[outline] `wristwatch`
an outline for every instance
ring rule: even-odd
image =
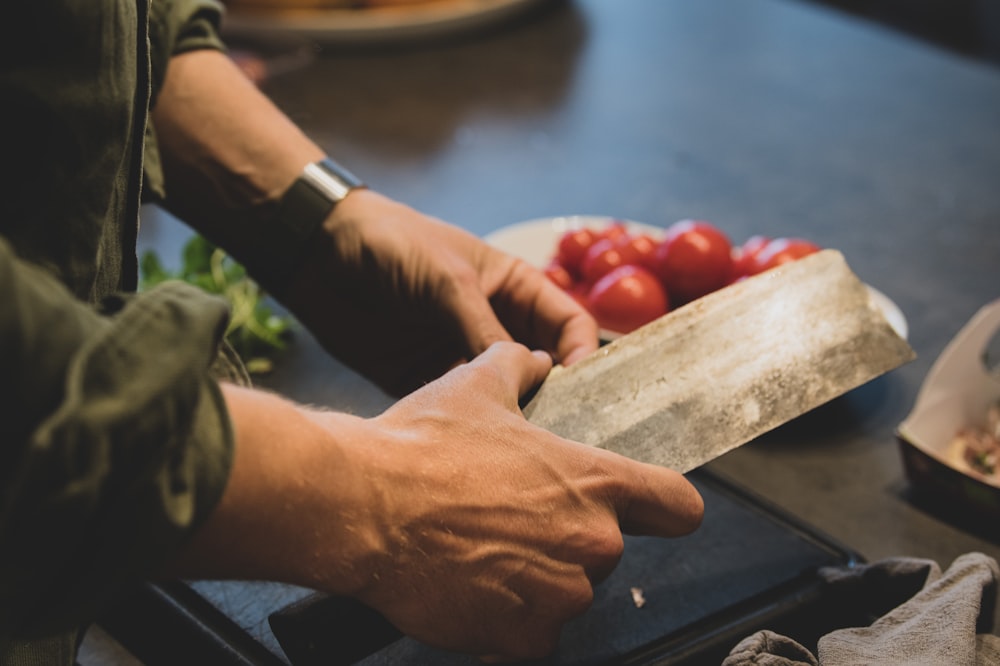
[[[336,205],[353,190],[365,187],[364,183],[350,172],[329,157],[306,166],[301,174],[278,201],[276,215],[269,224],[247,229],[248,234],[255,237],[254,247],[260,248],[262,254],[256,260],[248,263],[248,267],[267,287],[272,293],[280,293],[284,288],[288,278],[297,268],[312,239]]]
[[[279,204],[279,218],[285,227],[297,237],[305,241],[324,221],[336,205],[354,189],[365,187],[364,183],[352,173],[330,158],[326,158],[305,167],[302,173],[282,197]]]

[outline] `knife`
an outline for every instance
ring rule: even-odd
[[[825,250],[706,295],[612,342],[570,367],[555,366],[522,410],[530,421],[569,439],[615,451],[635,459],[686,472],[914,358],[913,350],[891,327],[866,286],[850,270],[840,252]],[[269,616],[270,628],[294,664],[325,666],[352,663],[402,636],[387,620],[353,599],[315,595]]]
[[[569,367],[555,366],[522,410],[529,421],[566,438],[613,451],[636,460],[661,465],[685,473],[915,358],[913,350],[894,330],[872,298],[870,289],[853,273],[840,252],[828,249],[764,272],[697,299],[616,340]]]

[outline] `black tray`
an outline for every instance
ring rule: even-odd
[[[717,476],[702,470],[689,475],[706,500],[706,515],[703,525],[694,535],[676,540],[627,536],[624,556],[613,574],[596,588],[594,605],[586,614],[566,625],[557,654],[534,663],[560,665],[682,663],[718,663],[741,638],[764,626],[811,643],[824,632],[822,606],[824,589],[815,572],[822,566],[853,566],[861,557]],[[356,610],[341,599],[316,595],[271,616],[271,628],[295,666],[359,663],[364,666],[411,664],[479,665],[478,659],[432,649],[397,633],[372,616],[352,623]],[[647,603],[637,608],[630,593],[632,587],[640,588]]]
[[[705,499],[706,515],[699,531],[681,539],[627,537],[624,558],[610,577],[595,588],[595,602],[589,611],[566,626],[556,655],[531,663],[564,666],[674,664],[717,664],[741,638],[765,627],[793,637],[811,648],[832,619],[823,612],[825,590],[817,572],[823,566],[852,566],[861,561],[861,556],[726,480],[702,469],[688,475]],[[316,594],[270,614],[270,626],[286,656],[274,655],[187,585],[175,583],[148,587],[101,623],[146,664],[195,663],[265,665],[291,662],[295,666],[358,664],[364,666],[403,665],[480,666],[480,660],[433,649],[401,635],[378,615],[353,601]],[[647,603],[636,608],[630,590],[640,588]]]

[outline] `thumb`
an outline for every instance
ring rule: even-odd
[[[627,534],[669,537],[681,536],[691,533],[700,526],[704,512],[704,502],[699,492],[682,474],[666,468],[622,458],[627,471],[619,477],[625,480],[614,503],[622,530]]]
[[[501,390],[510,400],[512,405],[517,405],[518,399],[540,383],[552,368],[552,358],[544,351],[531,351],[526,347],[518,343],[508,342],[500,342],[491,345],[471,362],[468,366],[489,365],[499,371],[495,375],[502,383]]]

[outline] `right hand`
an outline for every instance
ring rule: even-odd
[[[699,494],[682,475],[667,469],[635,462],[615,454],[564,440],[525,421],[518,408],[518,397],[543,379],[552,362],[545,356],[512,343],[497,343],[477,359],[420,390],[370,422],[373,440],[367,448],[379,503],[374,514],[383,527],[383,547],[357,597],[380,611],[404,633],[433,645],[494,658],[531,658],[545,655],[555,649],[563,623],[587,610],[593,600],[593,585],[613,571],[623,551],[622,532],[670,537],[689,533],[699,525],[704,508]]]
[[[527,422],[518,407],[519,397],[542,380],[551,368],[550,356],[510,342],[498,342],[471,361],[407,396],[381,415],[370,419],[301,408],[271,394],[228,386],[224,388],[236,434],[236,458],[224,496],[208,520],[176,560],[170,573],[184,577],[233,577],[281,581],[358,599],[379,611],[401,631],[428,644],[493,659],[522,659],[546,655],[556,647],[562,626],[592,604],[593,586],[615,569],[623,550],[622,532],[669,537],[687,534],[698,527],[704,510],[700,495],[681,474],[560,438]]]

